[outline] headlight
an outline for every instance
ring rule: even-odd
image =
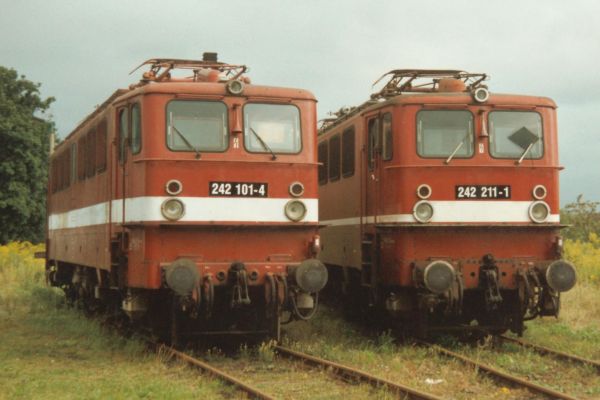
[[[488,90],[486,88],[480,87],[479,87],[472,92],[473,99],[477,102],[480,103],[486,102],[489,98],[490,95]]]
[[[182,186],[181,182],[175,179],[171,179],[173,180],[170,180],[166,183],[165,188],[166,192],[170,195],[176,195],[180,194],[182,190]]]
[[[432,206],[429,202],[425,201],[420,201],[415,204],[413,211],[413,215],[416,220],[422,223],[426,223],[430,221],[433,216],[434,211]]]
[[[316,259],[308,259],[303,261],[300,265],[290,270],[290,276],[293,280],[304,292],[311,293],[317,292],[324,288],[328,279],[328,273],[326,268],[322,262]]]
[[[541,185],[536,185],[533,190],[532,193],[533,197],[538,200],[542,200],[546,197],[547,193],[545,186]]]
[[[306,214],[307,210],[303,202],[299,200],[292,200],[285,204],[284,210],[286,217],[292,221],[296,222],[302,220]]]
[[[455,274],[454,269],[451,264],[445,261],[439,260],[431,263],[425,268],[423,277],[425,286],[433,293],[441,294],[449,290],[451,287],[455,278]]]
[[[550,208],[545,202],[541,201],[535,201],[530,205],[529,210],[529,215],[532,221],[536,223],[542,223],[547,220],[550,213]]]
[[[550,264],[546,270],[545,275],[546,281],[551,288],[559,292],[569,291],[576,283],[576,271],[574,265],[564,260],[557,260]]]
[[[243,92],[244,88],[244,84],[241,81],[237,80],[231,80],[226,83],[226,88],[229,93],[235,95],[239,95]]]
[[[289,192],[292,196],[297,197],[301,197],[304,193],[304,187],[302,183],[297,181],[290,184],[289,188]]]
[[[417,196],[422,199],[426,199],[430,197],[432,192],[431,188],[429,185],[425,184],[422,184],[418,186],[417,191]]]
[[[169,220],[178,220],[184,216],[185,212],[185,206],[180,200],[176,199],[167,199],[162,203],[161,208],[162,215]]]

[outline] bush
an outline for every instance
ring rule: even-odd
[[[600,213],[596,210],[600,202],[585,201],[580,194],[575,203],[568,203],[561,211],[561,222],[570,226],[561,232],[565,239],[574,240],[585,241],[589,240],[590,234],[600,235]]]
[[[587,241],[573,240],[566,240],[564,248],[564,257],[575,265],[577,269],[579,281],[591,283],[600,286],[600,236],[595,233],[590,233]]]
[[[46,309],[53,308],[63,303],[63,297],[59,290],[46,287],[45,278],[44,259],[34,259],[34,253],[44,251],[44,244],[35,245],[28,242],[13,242],[0,247],[0,281],[2,285],[0,292],[0,312],[4,312],[10,315],[20,309],[42,308]]]

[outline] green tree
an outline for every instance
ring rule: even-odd
[[[563,234],[565,238],[573,240],[585,241],[589,240],[591,232],[600,236],[600,213],[596,210],[600,202],[589,201],[583,200],[583,195],[578,195],[576,202],[567,204],[561,211],[561,222],[572,226],[564,230]]]
[[[44,235],[46,201],[45,203],[50,133],[53,129],[53,124],[42,117],[55,98],[41,99],[39,90],[40,84],[32,82],[17,74],[15,70],[0,66],[0,245],[14,240],[43,241]]]

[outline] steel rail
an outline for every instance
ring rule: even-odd
[[[474,366],[480,371],[482,371],[492,377],[509,383],[527,388],[530,392],[538,393],[553,399],[577,400],[577,398],[561,392],[548,388],[518,377],[504,372],[485,364],[479,362],[470,358],[444,348],[434,344],[422,341],[418,341],[416,342],[422,345],[427,346],[433,349],[437,352],[448,357],[457,359],[468,365]]]
[[[275,398],[261,391],[238,379],[230,375],[225,372],[191,356],[166,345],[158,345],[158,351],[166,351],[169,355],[196,367],[226,382],[231,384],[247,394],[252,398],[264,400],[275,400]]]
[[[593,367],[600,371],[600,362],[585,358],[575,355],[556,350],[543,346],[522,340],[521,339],[513,338],[503,335],[497,336],[503,341],[516,344],[522,347],[526,348],[530,348],[535,351],[541,354],[545,355],[549,355],[569,361]]]
[[[375,376],[357,369],[353,368],[334,362],[303,353],[278,345],[273,348],[280,355],[290,358],[300,360],[310,365],[317,366],[332,370],[340,377],[351,377],[357,380],[365,382],[376,388],[384,387],[406,398],[418,400],[441,400],[441,398],[434,395],[417,390],[404,385],[381,378]]]

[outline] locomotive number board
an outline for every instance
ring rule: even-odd
[[[457,185],[455,188],[455,196],[457,200],[480,199],[511,199],[511,187],[508,185]]]
[[[209,182],[209,196],[242,197],[268,197],[268,183],[244,182]]]

